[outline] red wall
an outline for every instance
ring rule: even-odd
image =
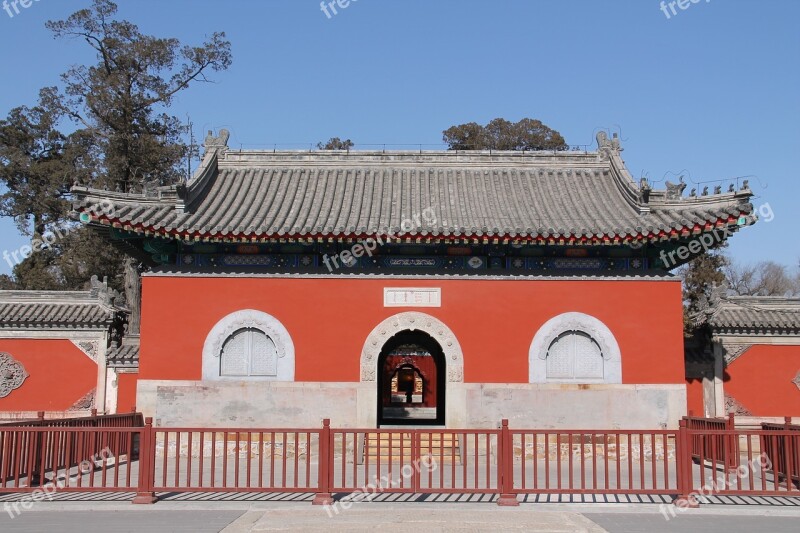
[[[786,346],[754,345],[727,367],[724,382],[725,393],[732,396],[755,416],[774,417],[782,417],[787,416],[800,417],[800,391],[792,381],[800,370],[800,346]]]
[[[703,382],[702,378],[686,378],[687,392],[687,413],[692,412],[693,416],[701,417],[705,416],[704,403],[704,397]]]
[[[233,312],[250,308],[268,313],[283,323],[294,341],[296,353],[296,381],[359,381],[360,356],[368,334],[385,318],[406,311],[420,311],[438,317],[456,334],[464,353],[465,382],[528,383],[528,353],[534,334],[547,320],[559,314],[574,311],[589,314],[604,322],[617,338],[622,354],[622,374],[624,383],[684,383],[681,293],[679,281],[620,280],[616,281],[463,280],[317,279],[164,277],[146,276],[143,281],[143,296],[140,379],[201,380],[201,352],[208,333],[220,319]],[[442,287],[442,308],[383,308],[383,287]]]
[[[97,386],[98,370],[97,365],[68,340],[22,339],[0,339],[0,352],[6,352],[23,364],[29,376],[20,387],[4,398],[0,398],[0,411],[65,411]]]
[[[138,378],[138,374],[132,373],[126,373],[117,375],[117,413],[125,413],[130,412],[132,408],[136,406],[136,389]]]

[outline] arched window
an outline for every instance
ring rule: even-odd
[[[202,380],[243,381],[294,381],[295,367],[295,352],[293,342],[288,332],[278,319],[262,311],[247,309],[230,314],[221,319],[210,331],[203,346],[202,359]]]
[[[228,377],[243,376],[276,376],[278,355],[274,341],[262,331],[254,328],[244,328],[237,331],[226,340],[220,355],[220,375]]]
[[[545,322],[535,334],[529,350],[529,383],[571,383],[575,384],[590,383],[600,383],[611,384],[622,383],[622,369],[620,348],[611,330],[597,318],[580,312],[568,312],[556,316]]]
[[[589,335],[581,331],[568,331],[561,334],[551,343],[546,356],[546,375],[548,381],[603,382],[604,374],[604,363],[602,351],[598,343]]]

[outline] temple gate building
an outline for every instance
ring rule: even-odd
[[[598,134],[598,151],[528,152],[343,152],[236,151],[228,148],[226,131],[208,136],[203,163],[188,183],[125,193],[75,187],[76,211],[91,225],[148,267],[142,279],[141,339],[135,405],[159,425],[280,427],[317,426],[323,417],[342,427],[417,425],[494,428],[503,417],[518,427],[640,428],[675,427],[687,409],[680,282],[669,271],[703,252],[699,242],[717,243],[754,220],[748,186],[685,195],[683,182],[657,191],[644,180],[635,183],[623,162],[618,139]]]

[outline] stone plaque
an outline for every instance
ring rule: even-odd
[[[384,288],[384,307],[441,307],[441,288]]]

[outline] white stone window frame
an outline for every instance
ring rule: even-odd
[[[551,383],[584,384],[618,384],[622,383],[621,354],[617,341],[610,329],[598,319],[590,315],[578,312],[568,312],[554,317],[543,324],[534,336],[529,351],[529,383]],[[554,341],[563,334],[571,331],[577,331],[582,332],[591,337],[600,348],[604,360],[602,380],[547,379],[547,354]]]
[[[221,319],[212,329],[205,340],[202,356],[202,380],[207,381],[276,381],[291,382],[295,381],[295,350],[293,341],[288,331],[278,319],[264,312],[251,309],[247,309],[234,312]],[[243,329],[255,329],[261,331],[272,340],[275,345],[277,353],[277,373],[273,376],[221,376],[221,354],[227,340],[233,335]]]

